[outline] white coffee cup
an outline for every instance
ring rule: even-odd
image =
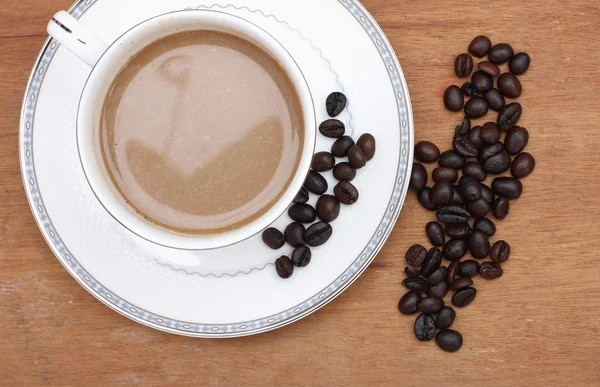
[[[57,13],[48,26],[48,33],[92,68],[81,96],[77,119],[77,141],[80,158],[86,177],[95,195],[107,211],[123,226],[144,239],[160,245],[180,249],[198,250],[218,248],[236,243],[258,234],[283,214],[302,186],[310,165],[315,146],[316,130],[316,120],[313,100],[307,82],[297,64],[286,49],[272,36],[251,22],[230,14],[211,10],[186,10],[161,15],[145,21],[129,30],[109,46],[65,11]],[[206,236],[180,234],[161,227],[145,219],[128,204],[116,188],[104,164],[99,139],[100,119],[104,100],[109,88],[121,69],[137,52],[158,39],[175,33],[194,30],[209,30],[229,33],[250,41],[272,55],[287,72],[297,91],[302,107],[305,126],[303,150],[299,165],[288,188],[275,205],[259,218],[237,229],[219,234]]]

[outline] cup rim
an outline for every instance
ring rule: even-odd
[[[76,125],[76,139],[79,159],[86,179],[94,195],[110,216],[126,229],[143,239],[156,245],[179,250],[210,250],[230,246],[254,237],[283,215],[302,186],[309,171],[316,144],[316,107],[308,82],[298,63],[287,49],[272,35],[254,23],[241,17],[216,10],[193,9],[169,12],[147,19],[131,27],[111,43],[92,69],[86,81],[79,101]],[[238,32],[244,34],[237,29],[241,24],[254,31],[255,35],[240,37],[251,41],[277,60],[291,79],[301,103],[304,122],[304,142],[299,164],[288,187],[275,203],[262,215],[241,227],[218,234],[200,235],[177,233],[147,220],[132,207],[121,194],[117,193],[119,199],[109,200],[109,196],[116,196],[111,191],[109,184],[114,188],[114,183],[108,183],[103,176],[89,177],[97,172],[91,170],[90,161],[96,158],[91,140],[87,146],[83,146],[82,133],[85,129],[94,132],[93,112],[95,108],[85,99],[93,95],[89,87],[98,73],[97,69],[106,63],[107,55],[114,54],[122,42],[132,33],[149,22],[155,22],[172,17],[197,17],[201,14],[206,15],[213,15],[213,19],[205,19],[198,22],[214,22],[214,16],[235,21],[236,27],[230,28],[232,33]],[[276,52],[260,44],[260,40],[271,43],[270,48],[277,47]],[[163,35],[159,34],[156,40],[177,32],[171,31]],[[99,166],[95,159],[96,169],[105,169],[105,165]],[[83,155],[87,148],[88,156]],[[133,55],[143,48],[139,47]],[[114,205],[115,200],[122,202]],[[255,42],[248,38],[257,38]],[[111,76],[117,76],[118,71]],[[123,208],[114,208],[118,205]]]

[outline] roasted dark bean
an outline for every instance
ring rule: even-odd
[[[300,246],[293,251],[291,258],[293,264],[298,267],[306,267],[311,262],[312,254],[310,248],[306,246]]]
[[[420,193],[426,186],[428,179],[426,168],[422,164],[418,163],[414,163],[412,169],[409,187]]]
[[[462,85],[461,89],[464,95],[469,97],[473,97],[478,95],[478,93],[477,91],[470,82],[466,82]]]
[[[296,196],[293,201],[294,204],[303,204],[308,202],[309,198],[309,194],[306,188],[302,187]]]
[[[444,231],[441,225],[437,222],[429,222],[426,226],[426,233],[432,245],[440,247],[444,245],[445,239]]]
[[[282,256],[278,259],[277,259],[275,263],[276,271],[280,278],[285,279],[286,279],[290,278],[293,274],[294,270],[294,266],[292,262],[289,257],[285,256]]]
[[[324,194],[328,188],[328,184],[326,180],[322,175],[315,171],[309,171],[304,183],[304,187],[313,194],[320,195]]]
[[[341,181],[353,181],[356,176],[356,170],[347,162],[341,162],[334,167],[333,171],[333,175],[336,180]]]
[[[494,88],[484,94],[484,98],[488,104],[489,108],[497,112],[501,111],[501,110],[506,104],[505,99],[498,89]]]
[[[461,205],[464,203],[464,199],[463,199],[457,186],[455,184],[453,187],[453,196],[450,204],[457,205]]]
[[[477,157],[479,153],[478,149],[475,145],[468,137],[460,135],[455,135],[453,141],[453,148],[456,152],[458,154],[464,157]]]
[[[351,137],[347,136],[343,136],[334,142],[331,149],[331,153],[336,157],[340,158],[348,156],[348,151],[355,143]]]
[[[454,193],[453,188],[453,184],[448,181],[439,181],[432,187],[430,195],[430,199],[431,203],[437,206],[441,206],[449,204],[452,199]]]
[[[475,298],[477,293],[476,289],[472,287],[468,287],[460,290],[455,293],[452,298],[452,302],[455,306],[460,307],[465,307],[471,303]]]
[[[454,150],[450,150],[442,153],[439,158],[438,164],[443,167],[447,167],[457,169],[461,169],[465,165],[466,159],[458,154]]]
[[[493,214],[496,219],[501,220],[505,219],[509,213],[510,209],[510,202],[508,198],[501,196],[494,200],[492,206],[492,210]]]
[[[447,283],[451,285],[454,283],[458,274],[458,270],[460,266],[461,261],[453,261],[448,267],[448,272],[446,280]]]
[[[493,193],[492,189],[488,186],[482,183],[481,186],[482,192],[482,196],[490,205],[493,203],[495,196]]]
[[[497,82],[499,91],[505,96],[509,98],[517,98],[521,96],[522,92],[522,87],[521,83],[518,78],[514,75],[510,73],[504,73],[499,77]]]
[[[513,56],[509,63],[509,68],[512,73],[516,75],[520,75],[524,73],[528,70],[531,61],[530,56],[526,53],[521,52]]]
[[[420,276],[420,270],[418,269],[412,268],[407,266],[404,271],[407,278],[415,278]]]
[[[347,205],[352,205],[358,201],[359,197],[359,192],[354,185],[347,181],[340,181],[334,188],[334,195],[342,204]]]
[[[458,188],[462,198],[469,202],[475,201],[480,199],[482,195],[481,188],[481,184],[477,180],[470,176],[465,175],[460,178],[458,185]]]
[[[500,43],[491,47],[488,53],[488,57],[489,61],[497,65],[503,64],[504,63],[511,59],[514,54],[514,49],[508,44],[504,43]]]
[[[436,318],[436,325],[438,329],[446,329],[450,327],[453,323],[455,319],[456,314],[453,308],[447,306],[443,306],[439,311]]]
[[[353,145],[348,151],[348,159],[350,164],[353,168],[358,169],[363,168],[366,164],[367,161],[364,153],[360,147],[356,145]]]
[[[467,117],[465,117],[461,123],[455,128],[455,134],[457,134],[466,135],[469,131],[471,128],[471,120]]]
[[[467,137],[472,143],[475,148],[479,150],[483,144],[483,140],[481,137],[481,126],[475,126],[468,132]]]
[[[454,205],[448,205],[450,206],[445,206],[439,209],[436,214],[438,220],[442,223],[466,223],[470,220],[470,215],[468,211],[462,207]]]
[[[421,267],[421,273],[424,277],[428,277],[432,274],[441,266],[442,258],[442,252],[436,247],[432,247],[434,248],[430,249]]]
[[[308,204],[293,204],[288,210],[289,217],[295,221],[303,223],[311,223],[315,221],[317,215],[315,208]]]
[[[416,267],[420,267],[426,259],[427,254],[427,250],[421,245],[417,244],[410,247],[407,251],[405,255],[406,262],[411,266]]]
[[[523,149],[527,146],[529,139],[529,134],[526,128],[515,126],[506,134],[504,145],[507,152],[511,155],[515,155],[523,151]]]
[[[482,259],[488,256],[490,249],[490,244],[489,240],[488,235],[483,232],[476,230],[475,229],[469,238],[468,245],[469,251],[473,257],[478,259]]]
[[[498,77],[500,74],[500,70],[498,66],[490,62],[486,61],[483,61],[478,64],[479,71],[480,70],[488,74],[493,77]]]
[[[361,135],[357,143],[357,144],[363,151],[367,161],[372,160],[376,152],[376,141],[373,135],[368,133],[364,133],[366,134]]]
[[[311,168],[318,172],[323,172],[331,170],[335,165],[335,157],[329,152],[317,152],[313,157],[311,165]]]
[[[487,55],[492,45],[490,40],[488,37],[481,35],[483,36],[478,36],[470,43],[468,51],[473,55],[479,58],[481,58]]]
[[[435,169],[434,168],[432,175],[433,179],[435,182],[446,181],[453,183],[458,179],[458,173],[455,169],[446,167],[439,167]]]
[[[435,211],[438,207],[432,203],[430,199],[431,193],[431,188],[427,187],[425,187],[422,191],[417,194],[417,197],[420,204],[426,209],[430,211]]]
[[[488,159],[497,154],[503,152],[504,148],[503,144],[501,142],[497,142],[497,143],[489,145],[483,148],[480,153],[478,157],[478,161],[482,164],[484,164]]]
[[[444,99],[444,104],[447,109],[451,111],[458,112],[463,108],[464,104],[464,97],[461,88],[454,85],[447,88],[444,94],[443,101]]]
[[[322,245],[326,243],[330,238],[332,234],[333,230],[330,224],[324,222],[320,222],[312,225],[306,230],[304,237],[307,245],[313,247],[317,247]]]
[[[464,53],[457,56],[455,60],[455,72],[457,76],[461,78],[468,77],[471,73],[473,69],[473,59],[468,53]]]
[[[491,209],[491,205],[483,197],[475,201],[467,204],[466,208],[469,212],[473,218],[477,219],[482,218],[488,215]]]
[[[462,262],[458,270],[458,274],[462,277],[471,278],[476,276],[479,272],[479,262],[478,262],[474,260],[466,260]]]
[[[446,279],[448,271],[447,267],[443,266],[439,268],[427,278],[427,282],[429,286],[433,286],[438,284]]]
[[[473,119],[482,117],[486,115],[489,109],[488,105],[484,98],[477,96],[469,99],[464,106],[464,111],[466,116]]]
[[[419,302],[418,307],[421,312],[428,314],[434,314],[438,312],[444,306],[444,302],[442,299],[431,297],[425,297]]]
[[[340,209],[340,203],[338,199],[334,196],[330,195],[323,195],[318,199],[316,207],[316,212],[319,218],[326,222],[332,222],[339,217]]]
[[[414,327],[414,331],[415,335],[419,341],[428,341],[433,339],[435,335],[436,330],[435,321],[432,317],[426,314],[421,314],[416,320]]]
[[[498,143],[501,137],[501,131],[497,124],[493,122],[488,122],[484,124],[481,130],[481,137],[484,142],[491,145]]]
[[[496,232],[496,227],[494,223],[490,219],[484,218],[480,218],[475,221],[473,226],[473,230],[479,231],[482,232],[489,237],[494,235]]]
[[[265,244],[270,248],[274,250],[280,249],[285,243],[285,238],[282,232],[275,228],[267,228],[262,235],[262,239]]]
[[[444,245],[442,252],[444,258],[450,261],[454,261],[458,260],[462,258],[466,255],[467,251],[467,244],[465,240],[461,239],[453,238]]]
[[[492,189],[494,193],[500,196],[504,196],[511,200],[516,199],[520,197],[523,191],[523,185],[518,179],[510,177],[498,177],[493,180],[492,185]]]
[[[487,92],[493,88],[494,81],[491,75],[483,71],[478,71],[473,74],[471,82],[473,86],[481,95]]]
[[[345,127],[344,123],[336,119],[330,119],[320,123],[319,130],[322,135],[329,138],[339,138],[345,135]]]
[[[509,131],[516,125],[520,118],[522,114],[522,106],[518,103],[510,103],[500,110],[498,117],[497,123],[500,128],[505,131]]]
[[[429,287],[427,291],[427,295],[435,298],[442,299],[445,297],[449,290],[449,286],[448,286],[447,282],[443,281],[436,285],[430,286]]]
[[[419,162],[429,163],[434,162],[438,160],[440,156],[440,151],[438,147],[434,144],[430,142],[426,141],[420,141],[415,147],[415,157]]]
[[[426,280],[422,278],[418,277],[416,278],[407,278],[402,281],[402,285],[406,287],[406,288],[410,290],[418,293],[422,293],[427,291],[428,287]]]
[[[503,151],[503,152],[497,154],[487,159],[483,166],[485,171],[494,174],[500,174],[510,169],[511,163],[511,159],[507,152]]]
[[[437,333],[435,337],[436,344],[440,348],[446,352],[452,353],[458,351],[462,346],[463,342],[463,338],[461,334],[457,331],[448,329],[444,329]]]
[[[422,298],[421,294],[413,291],[409,291],[401,298],[398,304],[398,309],[402,314],[407,315],[412,315],[418,312],[418,304]]]
[[[452,284],[451,289],[455,291],[461,290],[469,287],[473,285],[474,281],[470,278],[464,277],[460,277],[456,279],[455,279],[453,283]],[[460,268],[460,264],[456,267]]]
[[[465,164],[463,168],[463,175],[470,177],[474,179],[479,182],[483,181],[487,178],[487,174],[482,165],[477,162],[473,161]]]
[[[294,222],[287,226],[284,233],[285,239],[287,243],[293,247],[299,247],[305,244],[304,236],[305,232],[305,227],[302,223],[298,222]]]
[[[491,259],[495,262],[502,263],[506,262],[509,258],[511,252],[510,245],[504,241],[497,241],[493,246],[490,253]]]
[[[516,178],[524,178],[531,174],[534,171],[536,163],[535,160],[531,154],[525,152],[518,155],[513,161],[511,168],[511,174]]]
[[[495,262],[485,262],[481,265],[479,273],[482,278],[490,280],[496,279],[501,277],[503,273],[503,270],[500,264]]]
[[[446,234],[452,238],[462,239],[467,237],[470,232],[470,228],[468,223],[450,223],[445,225],[445,230]]]
[[[326,108],[327,112],[330,117],[335,117],[342,113],[345,108],[346,108],[347,104],[347,97],[343,93],[339,92],[334,92],[329,95],[326,101]]]

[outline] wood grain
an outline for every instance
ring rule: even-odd
[[[52,255],[35,224],[24,195],[18,163],[18,124],[22,97],[30,70],[44,39],[45,24],[55,11],[69,6],[71,0],[4,0],[0,12],[0,204],[0,383],[4,385],[152,384],[193,385],[436,385],[569,385],[595,385],[600,379],[600,261],[599,257],[600,199],[600,46],[597,35],[600,28],[600,4],[594,0],[549,0],[477,2],[363,0],[384,29],[397,52],[410,87],[414,109],[417,140],[430,139],[446,149],[458,117],[443,110],[440,96],[446,86],[457,81],[452,74],[453,56],[465,50],[471,38],[482,33],[532,54],[533,68],[522,78],[525,92],[520,101],[526,109],[521,123],[530,129],[532,139],[528,149],[539,161],[535,174],[525,180],[525,195],[512,205],[510,218],[500,224],[498,237],[510,241],[514,252],[502,279],[492,282],[477,281],[479,292],[476,302],[458,313],[456,328],[464,334],[465,346],[456,354],[444,354],[432,343],[417,343],[412,333],[413,319],[399,315],[395,305],[403,292],[400,285],[404,251],[413,243],[426,243],[423,226],[432,216],[418,206],[413,193],[409,196],[393,234],[377,260],[348,291],[320,311],[291,326],[260,336],[231,340],[196,340],[160,333],[141,326],[109,310],[79,286]]]

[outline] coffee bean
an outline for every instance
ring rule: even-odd
[[[499,278],[503,275],[503,270],[500,264],[495,262],[484,262],[480,268],[480,276],[485,279],[491,280]]]
[[[500,43],[491,47],[489,51],[488,56],[489,61],[497,65],[503,64],[512,58],[514,54],[514,49],[508,44],[504,43]]]
[[[473,230],[479,231],[483,233],[489,237],[494,235],[496,232],[496,227],[494,223],[489,219],[485,218],[480,218],[475,221],[473,226]]]
[[[425,297],[419,302],[418,307],[421,312],[428,314],[434,314],[438,312],[444,305],[444,301],[442,299],[431,297]]]
[[[411,266],[416,267],[420,267],[426,259],[427,254],[427,250],[421,245],[418,244],[411,246],[408,250],[405,255],[406,262]]]
[[[458,277],[452,284],[451,289],[455,291],[461,290],[469,287],[473,285],[474,281],[470,278],[464,277]],[[458,268],[461,267],[459,263]]]
[[[510,155],[514,155],[518,154],[524,150],[528,143],[529,139],[529,134],[526,128],[515,126],[507,133],[505,138],[504,145],[506,150]]]
[[[356,145],[353,145],[348,151],[348,158],[350,166],[356,169],[358,169],[363,168],[366,164],[367,161],[364,153],[360,147]]]
[[[454,193],[453,188],[453,184],[448,181],[439,181],[432,187],[430,195],[430,199],[431,203],[437,206],[441,206],[449,204],[452,198]]]
[[[452,353],[458,351],[462,346],[463,342],[463,338],[461,334],[457,331],[448,329],[444,329],[437,333],[435,337],[436,343],[443,351]]]
[[[481,185],[482,193],[482,198],[484,198],[490,205],[493,203],[495,196],[493,193],[492,189],[488,186],[482,183]]]
[[[437,222],[429,222],[426,226],[426,233],[432,245],[440,247],[444,245],[445,239],[444,231],[441,225]]]
[[[521,96],[522,92],[522,87],[521,83],[518,78],[514,75],[510,73],[503,73],[498,79],[498,88],[501,93],[505,96],[509,98],[517,98]]]
[[[442,266],[435,271],[427,278],[427,282],[429,286],[433,286],[438,284],[446,279],[448,271],[447,267],[443,266]]]
[[[467,210],[459,206],[452,205],[448,205],[441,208],[437,211],[436,215],[438,220],[442,223],[466,223],[470,220],[470,215]]]
[[[456,314],[453,308],[447,306],[443,306],[439,311],[436,318],[436,327],[439,329],[446,329],[450,327],[453,323],[455,319]]]
[[[329,223],[333,221],[338,218],[340,211],[340,203],[338,199],[334,196],[330,195],[323,195],[318,199],[316,207],[316,211],[319,218],[324,221]]]
[[[476,201],[480,199],[482,195],[481,188],[481,184],[476,180],[472,176],[465,175],[460,178],[458,185],[458,188],[462,198],[469,202]]]
[[[501,196],[494,200],[492,206],[492,210],[493,214],[496,219],[501,220],[505,219],[509,213],[510,209],[510,203],[508,198]]]
[[[361,135],[357,143],[357,144],[363,151],[367,161],[372,160],[376,152],[376,141],[373,135],[368,133],[364,133],[366,134]]]
[[[346,108],[347,104],[347,97],[343,93],[339,92],[334,92],[329,95],[326,101],[326,108],[327,112],[330,117],[335,117],[342,113],[345,108]]]
[[[328,184],[326,180],[322,175],[315,171],[309,171],[304,183],[304,187],[310,192],[317,195],[321,195],[325,193],[328,188]]]
[[[438,147],[434,144],[430,142],[426,141],[420,141],[415,147],[415,158],[419,161],[425,163],[429,163],[434,162],[438,160],[440,156],[440,151]]]
[[[464,200],[460,194],[458,187],[455,184],[453,187],[453,196],[451,201],[450,204],[455,205],[462,205],[464,202]]]
[[[489,173],[498,174],[505,172],[509,169],[512,161],[509,155],[504,151],[502,143],[499,142],[483,148],[478,158],[479,162],[483,165],[484,170]]]
[[[409,187],[420,193],[426,186],[428,179],[426,168],[422,164],[418,163],[413,163],[412,170]]]
[[[469,131],[471,128],[471,120],[467,117],[465,117],[461,123],[455,128],[455,134],[457,134],[466,135]]]
[[[276,271],[280,278],[285,279],[286,279],[290,278],[293,274],[294,270],[294,266],[292,262],[289,257],[285,256],[281,256],[280,258],[276,260],[275,265]]]
[[[428,287],[426,280],[422,278],[418,277],[416,278],[407,278],[402,281],[402,285],[406,287],[406,288],[410,290],[418,293],[422,293],[427,291]]]
[[[356,176],[356,169],[352,168],[349,162],[341,162],[334,167],[333,171],[333,175],[336,180],[341,181],[353,181]]]
[[[478,95],[478,94],[477,90],[473,87],[472,83],[468,82],[466,82],[462,85],[461,90],[465,96],[470,97],[474,97]]]
[[[427,291],[427,295],[435,298],[442,299],[445,297],[449,290],[449,285],[444,280],[436,285],[431,286],[430,285],[428,290]]]
[[[293,201],[294,204],[303,204],[308,202],[309,198],[309,194],[306,188],[302,187],[296,196]]]
[[[304,237],[307,245],[313,247],[317,247],[322,245],[326,243],[330,238],[332,234],[333,230],[330,224],[324,222],[320,222],[312,225],[306,230]]]
[[[492,260],[495,262],[502,263],[506,262],[509,258],[511,252],[510,245],[504,241],[497,241],[492,247],[490,255]]]
[[[460,266],[461,261],[453,261],[448,267],[448,272],[447,276],[446,281],[448,284],[453,285],[455,281],[458,274],[458,270]]]
[[[453,183],[458,179],[458,173],[455,169],[446,167],[439,167],[435,169],[434,168],[432,175],[433,179],[435,182],[446,181]]]
[[[481,126],[476,126],[471,129],[467,135],[467,138],[472,142],[476,149],[480,149],[484,143],[484,142],[481,136]]]
[[[498,77],[500,74],[500,70],[498,66],[490,62],[486,61],[483,61],[478,64],[479,71],[480,70],[488,74],[493,77]]]
[[[511,168],[511,174],[516,178],[524,178],[531,174],[534,171],[536,163],[535,160],[531,154],[525,152],[518,155],[513,161]]]
[[[479,272],[479,266],[480,266],[478,262],[474,260],[466,260],[461,263],[461,264],[458,270],[458,274],[462,277],[471,278],[476,276]]]
[[[468,51],[473,55],[479,58],[481,58],[487,55],[491,47],[491,42],[489,38],[485,36],[478,36],[470,43]]]
[[[434,248],[430,249],[421,267],[421,273],[424,277],[428,277],[434,273],[441,265],[442,259],[442,252],[436,247],[432,247]]]
[[[494,88],[485,93],[484,98],[488,104],[489,108],[497,112],[501,111],[501,110],[506,104],[505,99],[498,89]]]
[[[462,258],[466,255],[467,251],[467,244],[465,240],[461,239],[453,238],[444,245],[442,252],[444,258],[450,261],[454,261],[458,260]]]
[[[474,119],[482,117],[486,115],[489,109],[488,105],[484,98],[478,96],[470,98],[464,106],[464,111],[466,116],[470,118]]]
[[[446,234],[452,238],[463,239],[467,237],[470,233],[470,228],[468,223],[449,223],[445,225],[445,230]]]
[[[521,52],[513,56],[509,63],[509,68],[512,73],[516,75],[520,75],[524,73],[528,70],[531,61],[530,56],[526,53]]]
[[[461,89],[457,86],[454,85],[447,88],[444,94],[443,98],[445,107],[449,110],[454,112],[458,112],[463,108],[464,104],[464,97]]]
[[[340,158],[348,156],[348,151],[355,143],[351,137],[347,136],[342,136],[332,144],[331,153],[336,157]]]
[[[420,276],[420,270],[418,269],[412,268],[407,266],[404,271],[407,278],[415,278]]]
[[[490,249],[490,244],[489,240],[488,235],[483,232],[476,230],[475,229],[469,238],[468,245],[469,251],[473,257],[478,259],[482,259],[488,256]]]
[[[435,321],[432,317],[426,314],[421,314],[416,320],[414,327],[414,331],[415,335],[419,341],[428,341],[434,338],[436,330]]]
[[[294,250],[291,256],[292,263],[297,267],[306,267],[311,261],[312,254],[310,248],[306,246],[300,246]]]
[[[412,315],[418,312],[418,304],[422,298],[421,294],[413,291],[409,291],[401,298],[398,304],[398,309],[402,314],[407,315]]]
[[[475,145],[468,137],[460,135],[455,135],[453,141],[453,148],[456,153],[464,157],[478,157],[479,151]]]
[[[478,157],[478,161],[482,164],[485,164],[486,161],[493,156],[498,154],[504,151],[504,147],[502,143],[501,142],[497,142],[497,143],[486,146],[482,149]]]
[[[516,124],[519,120],[522,114],[522,106],[518,103],[510,103],[500,110],[498,117],[497,123],[500,128],[505,131],[511,130]]]
[[[493,88],[494,81],[491,75],[483,71],[478,71],[473,74],[471,82],[473,86],[480,94],[484,94]]]
[[[464,53],[457,56],[455,60],[455,72],[458,77],[463,78],[468,77],[471,73],[473,69],[473,59],[468,53]]]
[[[335,157],[331,153],[327,152],[318,152],[313,156],[311,166],[312,169],[318,172],[323,172],[328,171],[334,168],[335,164]]]
[[[270,248],[274,250],[280,249],[285,243],[285,238],[282,232],[275,228],[267,228],[262,235],[262,239],[265,244]]]
[[[471,303],[475,298],[477,293],[476,289],[472,287],[468,287],[460,290],[455,293],[452,298],[452,302],[454,306],[461,307],[465,307]]]
[[[504,196],[510,199],[516,199],[520,197],[523,191],[523,185],[518,179],[510,177],[498,177],[493,180],[492,185],[492,189],[494,193],[500,196]]]
[[[447,167],[457,169],[461,169],[465,165],[466,159],[458,154],[454,150],[450,150],[442,153],[439,158],[438,164],[443,167]]]
[[[466,208],[474,219],[482,218],[488,215],[491,209],[491,205],[483,197],[475,201],[467,204]]]
[[[430,199],[431,193],[431,188],[427,187],[417,194],[418,202],[426,209],[430,211],[435,211],[438,207],[432,203]]]
[[[463,175],[470,177],[479,182],[483,181],[487,178],[487,174],[482,165],[477,162],[472,161],[465,164],[463,168]]]
[[[484,124],[481,130],[481,137],[483,141],[487,144],[492,145],[498,143],[501,137],[501,131],[497,124],[493,122],[488,122]]]
[[[285,239],[287,243],[293,247],[299,247],[305,244],[304,236],[305,232],[305,227],[302,223],[298,222],[290,223],[286,228],[284,232]]]
[[[315,221],[317,214],[315,209],[311,205],[307,204],[293,204],[288,210],[289,217],[295,221],[303,223],[311,223]]]
[[[337,199],[341,203],[345,205],[352,205],[358,201],[359,197],[359,192],[354,185],[346,181],[340,181],[334,188],[334,194]]]
[[[322,135],[329,138],[339,138],[345,135],[345,127],[344,123],[336,119],[330,119],[320,123],[319,130]]]

